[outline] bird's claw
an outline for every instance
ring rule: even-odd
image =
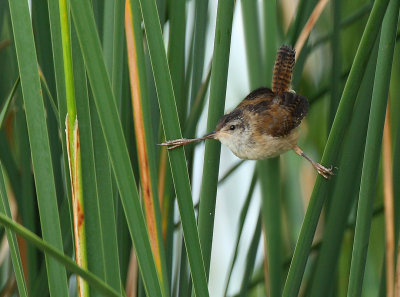
[[[184,139],[178,139],[166,141],[158,145],[165,146],[167,146],[167,149],[170,150],[171,150],[180,146],[187,144],[189,142],[188,139]]]
[[[336,167],[331,166],[330,168],[327,168],[322,165],[318,163],[316,163],[315,166],[316,169],[319,174],[322,175],[325,179],[329,179],[331,176],[335,175],[333,171]]]

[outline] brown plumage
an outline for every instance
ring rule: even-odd
[[[267,88],[261,88],[252,92],[235,108],[235,112],[246,110],[248,110],[258,117],[261,118],[260,133],[266,133],[275,137],[280,137],[288,135],[291,131],[299,125],[304,117],[307,113],[309,104],[307,99],[305,97],[289,92],[285,92],[278,94]]]
[[[309,104],[306,98],[290,90],[291,79],[295,61],[295,52],[290,46],[282,46],[278,51],[275,64],[272,85],[272,90],[268,88],[260,88],[253,91],[231,112],[221,117],[214,131],[200,138],[194,139],[178,139],[161,143],[170,149],[196,141],[208,139],[216,139],[227,146],[238,158],[255,160],[274,157],[292,149],[299,155],[305,157],[321,175],[327,178],[333,174],[331,169],[326,168],[320,164],[313,161],[297,146],[298,134],[297,128],[308,111]]]
[[[284,46],[280,47],[278,51],[274,67],[273,77],[272,84],[272,91],[276,94],[280,94],[286,91],[290,91],[291,78],[295,63],[295,50],[288,46]]]

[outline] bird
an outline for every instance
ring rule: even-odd
[[[225,145],[239,158],[250,160],[261,160],[276,157],[290,150],[309,161],[320,175],[327,179],[334,175],[332,166],[328,168],[314,161],[308,156],[303,151],[297,144],[299,136],[299,125],[308,112],[309,104],[307,98],[295,93],[291,88],[291,80],[294,67],[296,51],[291,46],[283,45],[278,49],[273,71],[272,88],[263,87],[250,92],[234,110],[221,117],[216,126],[215,130],[199,138],[191,139],[179,139],[166,141],[160,144],[172,149],[194,142],[210,139],[218,140]]]

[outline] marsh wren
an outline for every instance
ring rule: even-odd
[[[292,149],[297,154],[307,159],[322,177],[328,178],[333,175],[332,168],[327,168],[308,157],[297,144],[298,138],[298,127],[308,111],[309,104],[307,99],[291,90],[291,79],[295,61],[295,50],[288,46],[281,46],[278,50],[273,72],[272,89],[266,88],[260,88],[253,91],[231,112],[220,118],[215,130],[200,138],[192,139],[179,139],[167,141],[161,144],[171,149],[197,141],[209,139],[215,139],[226,145],[238,158],[254,160],[265,159],[275,157]]]

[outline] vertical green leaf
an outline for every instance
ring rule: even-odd
[[[66,89],[67,112],[66,125],[66,132],[68,153],[69,167],[72,195],[72,212],[73,216],[75,251],[76,262],[84,268],[87,268],[86,221],[84,203],[84,192],[82,180],[81,151],[80,147],[79,124],[77,117],[75,94],[75,86],[73,72],[71,38],[69,18],[69,11],[66,0],[59,0],[61,31],[62,48],[63,52],[64,74]],[[81,297],[89,296],[89,286],[82,278],[77,277],[78,295]]]
[[[282,250],[281,202],[282,196],[280,174],[280,157],[276,157],[268,160],[257,162],[257,170],[259,174],[262,194],[262,201],[261,208],[265,237],[266,250],[264,265],[267,265],[264,271],[268,271],[269,291],[270,296],[281,296],[283,275],[282,262],[283,255]],[[278,35],[277,28],[277,13],[276,0],[271,1],[264,1],[265,37],[265,72],[267,86],[271,86],[272,82],[272,76],[274,64],[274,60],[276,56]],[[255,60],[253,68],[260,67]]]
[[[124,234],[121,229],[117,229],[113,196],[112,181],[112,174],[107,152],[107,148],[96,107],[91,97],[89,103],[91,125],[93,141],[93,148],[95,164],[95,174],[97,190],[100,226],[102,234],[102,243],[105,261],[99,264],[104,266],[104,277],[107,283],[120,292],[122,289],[120,267],[120,262],[118,255],[118,246],[125,247],[127,241],[118,241],[118,234]],[[98,234],[92,234],[93,237]],[[123,225],[126,229],[126,224]]]
[[[347,225],[349,216],[359,191],[363,153],[365,146],[365,140],[368,124],[368,119],[370,108],[370,102],[363,101],[362,98],[371,98],[375,73],[376,59],[378,47],[377,42],[368,64],[365,73],[360,89],[355,107],[352,121],[344,139],[342,152],[338,164],[340,172],[338,176],[332,191],[329,211],[327,215],[321,247],[315,268],[315,273],[312,282],[310,296],[316,297],[327,295],[332,288],[335,281],[336,266],[339,261],[339,256],[340,248]]]
[[[341,46],[340,37],[340,29],[341,1],[343,0],[332,0],[333,12],[333,32],[331,41],[332,57],[332,69],[331,76],[332,74],[331,83],[331,93],[329,115],[329,129],[333,122],[340,99],[341,85],[341,78],[340,80],[341,72],[341,65],[340,44]]]
[[[208,131],[214,130],[219,119],[223,115],[225,103],[225,98],[231,39],[232,26],[234,7],[234,1],[230,0],[218,0],[217,19],[215,34],[213,58],[210,83],[210,93],[207,126]],[[215,210],[216,197],[221,144],[216,141],[207,141],[205,146],[204,165],[200,195],[199,224],[199,233],[204,260],[205,270],[208,277],[209,273]]]
[[[206,34],[208,14],[208,4],[209,0],[195,0],[195,15],[192,48],[191,50],[192,52],[191,56],[193,57],[192,62],[192,73],[191,86],[190,105],[192,106],[196,97],[196,95],[200,87],[203,75],[204,67],[205,48]]]
[[[52,164],[43,100],[41,93],[32,29],[30,19],[28,3],[22,0],[17,1],[9,1],[15,43],[24,101],[31,149],[33,168],[35,179],[36,189],[42,229],[43,238],[56,247],[62,250],[62,242],[53,172]],[[46,257],[46,261],[50,292],[52,296],[68,296],[65,268],[53,259]]]
[[[167,139],[172,139],[181,138],[181,133],[172,84],[164,46],[159,18],[157,14],[155,1],[141,0],[140,2],[153,71],[154,78],[156,85],[159,103],[165,135]],[[187,248],[189,263],[193,279],[195,280],[193,283],[197,297],[208,295],[204,266],[193,209],[188,173],[183,148],[179,148],[168,153],[178,202],[185,242]]]
[[[160,281],[164,291],[169,292],[169,286],[167,281],[164,242],[162,237],[160,204],[157,186],[157,180],[155,160],[155,146],[151,127],[152,119],[150,111],[150,104],[147,90],[146,69],[144,53],[141,22],[140,21],[140,11],[139,2],[127,2],[125,14],[125,26],[128,56],[132,106],[137,148],[137,154],[139,162],[138,167],[140,174],[141,185],[143,190],[143,201],[149,235],[153,253]]]
[[[100,41],[96,29],[94,17],[89,1],[71,0],[71,6],[72,14],[85,64],[101,125],[105,139],[110,159],[119,191],[129,229],[138,257],[138,264],[144,283],[146,291],[149,296],[167,296],[167,292],[162,292],[150,246],[149,238],[140,204],[132,168],[123,134],[121,123],[119,119],[116,103],[114,99],[110,83],[101,51]]]
[[[262,194],[262,203],[261,208],[265,234],[266,254],[267,259],[264,265],[268,265],[269,287],[269,292],[270,296],[281,296],[283,272],[282,265],[283,252],[282,251],[282,237],[281,214],[281,188],[279,172],[280,174],[280,158],[278,157],[270,160],[257,162],[257,170],[260,177],[260,182]]]
[[[115,99],[119,102],[122,100],[122,90],[123,72],[124,42],[124,20],[123,16],[124,8],[124,0],[119,0],[114,2],[114,17],[113,15],[114,22],[113,26],[114,30],[113,35],[113,59],[111,80],[112,84],[113,91]]]
[[[37,232],[38,227],[36,223],[37,209],[36,198],[34,192],[34,182],[32,174],[31,167],[27,167],[26,164],[31,164],[31,156],[29,146],[29,142],[26,121],[25,111],[21,108],[19,112],[16,115],[16,137],[18,138],[19,158],[21,197],[23,200],[23,205],[19,209],[23,225],[33,232]],[[36,252],[36,251],[32,245],[28,244],[27,247],[27,255],[29,287],[29,293],[34,296],[32,289],[34,283],[38,277],[39,267],[39,257]],[[18,101],[18,106],[22,106],[23,102],[22,96],[19,96]]]
[[[112,198],[110,169],[108,160],[104,161],[107,157],[107,154],[103,138],[101,143],[95,141],[93,133],[101,134],[101,129],[100,125],[96,126],[97,130],[92,124],[92,118],[90,112],[90,104],[83,58],[81,54],[75,30],[73,30],[72,39],[74,65],[73,65],[75,81],[81,82],[76,85],[77,110],[79,124],[81,143],[82,171],[83,187],[85,191],[85,198],[84,202],[85,210],[88,259],[88,269],[103,279],[113,288],[120,293],[122,292],[120,272],[119,268],[118,249],[116,230],[114,207]],[[100,293],[91,288],[90,296],[95,296]],[[95,170],[103,164],[106,169],[103,172]],[[99,177],[98,174],[104,174],[104,177]],[[96,113],[94,105],[92,112]],[[98,158],[98,154],[101,154],[101,158]]]
[[[170,30],[168,48],[168,59],[174,91],[180,122],[183,123],[186,118],[186,113],[188,100],[185,97],[185,51],[186,9],[186,0],[181,0],[179,1],[169,1],[169,9],[168,9],[170,21]]]
[[[245,220],[248,213],[249,206],[252,198],[257,179],[257,171],[255,171],[253,175],[247,196],[240,213],[239,220],[239,225],[236,239],[235,240],[235,247],[232,260],[230,265],[228,269],[228,274],[225,287],[224,294],[223,296],[226,296],[227,294],[228,289],[233,269],[237,258],[239,246],[239,242],[242,235]]]
[[[261,217],[261,213],[259,213],[258,218],[255,229],[250,244],[246,257],[245,271],[244,272],[242,281],[241,288],[239,295],[240,297],[244,297],[248,295],[249,293],[248,289],[250,281],[251,276],[254,269],[256,255],[260,240],[262,238],[261,233],[262,224]]]
[[[274,58],[276,54],[277,48],[278,33],[277,26],[278,28],[277,19],[277,15],[278,13],[276,0],[264,0],[263,3],[264,27],[264,32],[265,36],[264,41],[265,54],[264,58],[265,62],[265,80],[268,85],[272,82],[272,75],[274,64]]]
[[[261,37],[259,20],[258,15],[258,9],[257,2],[252,0],[242,0],[241,2],[243,18],[244,34],[246,53],[247,62],[249,71],[249,78],[250,86],[251,90],[261,87],[265,85],[265,78],[264,78],[266,70],[263,69],[263,54],[261,44]],[[276,33],[271,30],[268,31],[271,33]],[[269,15],[265,17],[269,20]],[[271,53],[271,55],[275,56],[275,53]],[[269,72],[273,70],[272,69],[267,71]],[[270,80],[268,83],[272,82]],[[271,41],[267,42],[270,43]]]
[[[342,141],[342,136],[350,120],[354,103],[370,53],[379,30],[379,26],[382,20],[388,4],[388,0],[377,0],[374,5],[357,51],[356,56],[343,92],[342,96],[334,122],[326,144],[325,151],[322,160],[323,165],[334,161]],[[316,181],[299,237],[284,288],[283,296],[290,297],[297,295],[303,276],[309,252],[326,195],[329,181],[324,180],[319,176]]]
[[[56,85],[57,101],[58,111],[60,124],[59,131],[65,131],[65,120],[67,112],[66,99],[66,89],[64,73],[63,52],[62,47],[61,26],[60,19],[59,0],[48,0],[48,7],[50,26],[53,57],[54,71]],[[67,204],[71,207],[71,186],[68,168],[68,160],[66,142],[66,138],[61,136],[64,176],[63,174],[64,180]],[[73,230],[71,212],[69,211],[70,229]],[[69,207],[69,210],[73,209]]]
[[[103,244],[103,239],[101,227],[101,220],[99,210],[96,177],[94,162],[94,154],[93,141],[90,118],[89,107],[88,89],[86,79],[86,74],[76,34],[76,30],[71,26],[72,30],[71,34],[72,44],[74,79],[77,82],[75,90],[76,98],[80,99],[76,101],[77,115],[79,123],[80,144],[81,152],[82,176],[82,185],[85,195],[84,203],[85,215],[85,224],[87,243],[87,268],[101,278],[105,280],[105,260]],[[90,288],[90,296],[97,297],[99,293]]]
[[[400,2],[395,0],[390,1],[383,21],[378,54],[376,72],[372,97],[371,108],[366,141],[361,181],[359,201],[358,206],[353,249],[348,291],[347,296],[360,296],[362,291],[362,287],[368,247],[373,207],[373,198],[375,194],[380,156],[387,101],[392,67],[396,33],[398,22]]]

